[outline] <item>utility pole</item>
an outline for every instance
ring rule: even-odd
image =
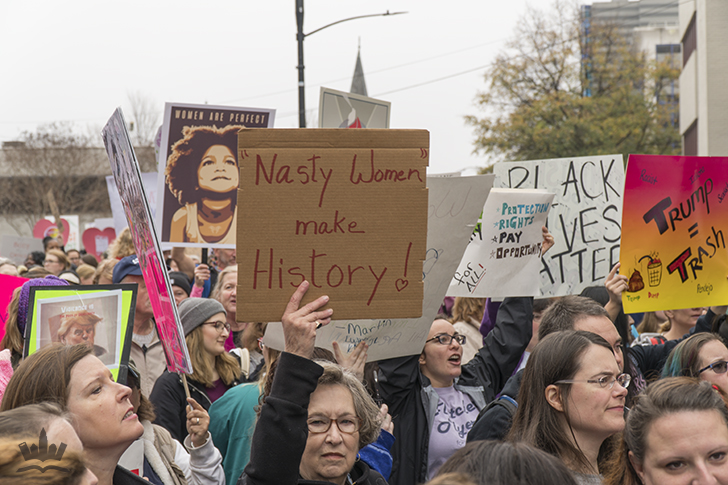
[[[297,39],[298,51],[298,66],[297,64],[298,76],[299,106],[299,128],[306,128],[305,109],[305,96],[304,65],[303,42],[306,37],[334,25],[348,21],[363,18],[379,16],[387,16],[403,14],[408,12],[398,12],[390,13],[389,11],[379,14],[373,14],[357,16],[344,19],[333,22],[308,33],[304,35],[303,28],[303,23],[304,11],[303,0],[296,0]]]

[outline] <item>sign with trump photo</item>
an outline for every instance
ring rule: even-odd
[[[120,369],[125,369],[129,359],[132,331],[132,318],[135,306],[136,294],[136,285],[122,284],[114,285],[85,286],[81,291],[75,287],[31,287],[28,321],[26,326],[24,356],[31,355],[45,346],[57,343],[68,345],[84,344],[110,369],[115,380],[125,379],[125,375],[119,376]]]

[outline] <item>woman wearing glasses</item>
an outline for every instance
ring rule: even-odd
[[[720,391],[723,396],[728,396],[728,349],[718,335],[711,333],[699,333],[683,341],[672,350],[663,368],[662,377],[668,377],[685,376],[707,381]]]
[[[226,321],[226,313],[221,303],[215,300],[199,298],[189,298],[181,302],[178,309],[182,325],[184,330],[194,372],[187,379],[190,396],[207,411],[213,402],[223,395],[230,388],[244,381],[239,360],[225,351],[224,343],[228,336],[230,329]],[[187,434],[186,423],[187,408],[188,404],[181,378],[177,373],[165,371],[155,384],[149,398],[154,405],[157,416],[155,423],[166,428],[175,439],[182,442]]]
[[[467,342],[466,337],[457,333],[451,323],[438,317],[432,324],[422,352],[418,355],[380,361],[379,385],[381,396],[392,413],[396,440],[392,449],[394,464],[390,479],[392,483],[407,485],[422,483],[435,476],[440,466],[456,451],[466,445],[467,433],[472,427],[480,411],[495,397],[515,368],[531,336],[530,314],[532,307],[532,298],[508,298],[501,305],[495,327],[485,339],[484,345],[470,362],[462,366],[463,344]]]
[[[52,274],[57,276],[62,272],[71,268],[71,264],[68,258],[64,252],[58,249],[51,249],[46,254],[45,259],[43,264],[44,268]]]
[[[432,323],[421,354],[379,361],[379,392],[393,417],[395,441],[392,451],[394,461],[390,481],[399,485],[415,485],[433,478],[440,466],[457,450],[465,446],[468,432],[472,427],[479,413],[501,390],[517,366],[532,336],[533,298],[506,298],[499,308],[493,329],[483,340],[483,345],[470,362],[462,364],[463,346],[468,338],[457,333],[452,324],[443,318],[438,318]],[[543,227],[542,255],[554,244],[553,236]]]
[[[518,397],[519,404],[507,440],[516,442],[521,441],[559,457],[574,474],[579,484],[601,484],[602,464],[610,447],[610,438],[624,428],[625,399],[631,378],[628,374],[621,374],[611,346],[601,337],[590,332],[576,331],[565,331],[549,335],[538,344],[529,358],[524,374]]]
[[[312,360],[317,327],[330,323],[332,309],[318,310],[328,302],[328,297],[323,296],[300,308],[300,303],[308,288],[308,282],[303,282],[293,295],[282,318],[285,347],[277,361],[269,394],[264,399],[252,441],[251,459],[237,483],[241,485],[289,485],[309,483],[321,483],[369,485],[387,485],[385,479],[356,457],[359,449],[375,441],[380,431],[381,419],[378,408],[356,376],[332,363]]]

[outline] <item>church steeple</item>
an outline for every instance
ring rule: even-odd
[[[368,96],[367,91],[361,59],[360,50],[360,39],[359,44],[355,69],[350,90],[350,93]]]

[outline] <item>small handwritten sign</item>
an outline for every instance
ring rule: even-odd
[[[585,287],[602,285],[611,268],[619,259],[621,232],[622,198],[624,183],[624,169],[622,155],[601,155],[597,156],[497,163],[493,168],[497,178],[494,187],[543,189],[556,194],[549,214],[547,227],[554,236],[555,244],[541,260],[540,283],[542,296],[561,296],[580,293]]]
[[[426,248],[427,208],[426,169],[428,163],[429,133],[423,130],[340,130],[336,129],[292,130],[244,129],[239,134],[240,188],[238,194],[238,321],[278,321],[294,289],[305,279],[311,282],[305,302],[327,293],[336,304],[336,318],[405,318],[421,316],[423,288],[420,271]]]
[[[541,246],[543,237],[541,229],[545,222],[555,194],[540,190],[517,189],[492,189],[483,209],[482,214],[471,237],[470,242],[450,284],[448,296],[477,297],[536,296],[539,292],[539,283],[536,277],[540,268]]]
[[[427,183],[429,197],[426,258],[421,270],[424,284],[424,300],[422,304],[422,317],[409,319],[355,320],[337,319],[317,332],[316,346],[332,349],[331,342],[337,341],[345,353],[350,352],[359,342],[364,341],[369,345],[367,356],[369,361],[417,354],[421,352],[429,330],[447,290],[451,277],[461,259],[480,212],[491,188],[494,178],[493,174],[467,177],[449,177],[427,176]],[[285,349],[281,323],[272,323],[267,326],[265,344],[279,350]],[[338,315],[338,302],[332,299],[331,305]]]
[[[725,247],[728,236],[728,157],[685,157],[642,155],[630,155],[626,177],[622,232],[621,273],[629,277],[629,288],[623,294],[623,303],[626,313],[722,305],[728,303],[728,252]]]
[[[42,239],[19,236],[14,236],[5,234],[0,237],[0,256],[4,257],[9,259],[17,265],[24,263],[29,253],[33,251],[38,251],[43,252],[43,246]]]

